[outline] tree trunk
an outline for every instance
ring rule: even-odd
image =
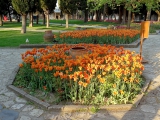
[[[85,13],[84,22],[88,22],[88,10],[86,8]]]
[[[116,22],[116,16],[117,15],[113,14],[114,19]]]
[[[84,21],[85,14],[83,10],[81,14],[81,19],[83,19]]]
[[[1,13],[0,16],[0,26],[4,26],[3,25],[2,17],[3,17]]]
[[[122,8],[123,7],[119,6],[119,17],[118,22],[121,23],[122,21]]]
[[[75,18],[74,12],[72,15],[72,19],[76,19]]]
[[[26,33],[26,15],[22,15],[22,26],[21,33]]]
[[[76,21],[78,18],[78,9],[76,12]],[[60,14],[60,16],[61,16],[61,15]]]
[[[36,20],[36,24],[38,24],[39,20],[39,15],[37,15]]]
[[[12,22],[11,13],[9,8],[10,6],[8,7],[8,11],[10,22]]]
[[[33,13],[31,12],[29,12],[29,27],[33,27]]]
[[[44,26],[46,21],[45,20],[45,14],[43,12],[43,24]]]
[[[9,17],[11,23],[12,21],[12,19],[10,14],[9,12]]]
[[[66,23],[66,28],[68,28],[69,27],[68,22],[68,14],[65,15]]]
[[[158,15],[158,21],[160,21],[160,15]]]
[[[103,13],[103,21],[105,21],[106,11],[107,5],[105,3]]]
[[[47,12],[46,17],[46,23],[47,21],[46,28],[50,27],[49,26],[49,12]]]
[[[158,21],[160,21],[160,11],[156,10],[155,12],[157,13],[158,17]]]
[[[96,22],[99,22],[101,19],[101,15],[100,10],[96,10]]]
[[[131,17],[131,22],[134,22],[135,18],[135,13],[132,12]]]
[[[93,21],[93,18],[94,14],[95,13],[91,12],[91,21]]]
[[[15,16],[17,17],[17,21],[19,24],[20,20],[20,15]]]
[[[123,8],[123,17],[122,24],[126,24],[126,10],[127,9]]]
[[[128,17],[127,28],[131,29],[130,28],[131,18],[131,10],[128,10]]]
[[[146,20],[148,20],[146,21],[150,20],[151,16],[151,10],[150,8],[147,12]]]

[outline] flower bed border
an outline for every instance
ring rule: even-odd
[[[92,105],[52,105],[46,102],[42,101],[35,97],[30,95],[21,89],[14,86],[13,83],[15,79],[16,75],[17,74],[19,70],[19,66],[17,66],[12,73],[7,84],[7,87],[12,90],[16,93],[27,99],[32,102],[40,106],[41,107],[45,108],[45,109],[57,111],[61,111],[65,112],[68,111],[72,112],[73,111],[86,110],[86,111],[90,110],[96,106]],[[133,102],[133,104],[128,104],[112,105],[108,105],[100,106],[97,108],[101,110],[114,111],[119,111],[130,110],[132,108],[136,108],[140,102],[144,94],[148,88],[151,82],[151,80],[149,78],[148,74],[145,74],[145,69],[143,72],[143,77],[144,77],[146,81],[143,88],[142,89],[140,93],[140,94],[137,95]]]
[[[18,47],[23,48],[44,48],[48,46],[52,46],[56,44],[57,43],[53,44],[22,44]],[[110,44],[113,46],[119,47],[130,48],[134,48],[138,47],[140,43],[140,39],[137,40],[129,44]]]

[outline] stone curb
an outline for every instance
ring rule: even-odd
[[[46,102],[42,101],[35,97],[30,95],[24,91],[19,88],[16,87],[11,84],[7,84],[9,85],[7,87],[12,90],[16,93],[17,93],[34,103],[40,106],[41,107],[46,108],[44,109],[59,111],[63,112],[72,111],[70,112],[74,111],[87,110],[91,110],[91,109],[96,107],[92,105],[52,105]],[[119,111],[130,110],[132,108],[136,108],[140,102],[145,92],[149,86],[151,82],[151,81],[148,76],[150,76],[146,74],[142,74],[146,76],[142,76],[146,79],[146,81],[143,88],[142,89],[139,95],[137,95],[137,96],[134,100],[132,104],[126,104],[116,105],[112,105],[98,106],[99,111],[100,110],[115,111]],[[11,81],[13,82],[18,71],[19,67],[16,67],[14,71],[11,75],[12,79],[10,77],[10,81]],[[10,83],[12,82],[10,82],[8,82]]]
[[[37,104],[38,105],[39,105],[46,109],[51,105],[38,99],[37,98],[30,95],[24,91],[19,88],[18,88],[11,84],[14,82],[16,75],[19,70],[19,66],[18,66],[16,67],[15,68],[12,73],[7,84],[7,87],[12,90],[16,93],[19,94],[29,100]]]
[[[52,46],[56,44],[57,43],[53,44],[22,44],[18,47],[21,48],[44,48],[48,46]],[[117,47],[131,48],[135,48],[138,47],[140,43],[140,39],[137,40],[130,44],[110,44]],[[73,45],[73,44],[72,43],[72,45]]]
[[[53,46],[55,44],[22,44],[18,47],[21,48],[44,48],[48,46]]]
[[[17,66],[12,72],[7,83],[7,85],[11,85],[13,82],[15,78],[17,73],[19,70],[19,66]]]

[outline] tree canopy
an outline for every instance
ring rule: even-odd
[[[57,0],[40,0],[40,5],[43,10],[45,15],[46,15],[47,20],[47,24],[46,27],[49,27],[49,15],[55,8]]]
[[[57,0],[40,0],[40,3],[41,7],[44,11],[48,11],[49,13],[53,11],[55,9]]]
[[[5,0],[0,0],[0,26],[3,26],[3,20],[2,22],[3,16],[3,14],[5,14],[7,10],[7,4],[8,0],[4,1]]]
[[[18,13],[21,15],[26,15],[29,10],[30,6],[31,3],[33,6],[32,2],[33,4],[33,0],[12,0],[12,4],[14,8],[17,12]]]
[[[68,14],[72,14],[76,12],[77,8],[77,3],[81,1],[79,0],[60,0],[60,7],[61,11]]]
[[[4,14],[7,10],[7,4],[8,0],[4,1],[5,0],[0,0],[0,14]]]
[[[17,12],[18,13],[21,15],[22,15],[22,26],[21,33],[26,33],[26,16],[30,9],[34,4],[34,0],[12,0],[12,4],[14,8]]]

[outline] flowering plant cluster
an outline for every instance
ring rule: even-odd
[[[110,29],[88,29],[84,30],[73,31],[62,33],[57,36],[56,37],[56,41],[57,39],[59,43],[76,44],[80,43],[84,43],[101,44],[127,44],[131,43],[139,38],[140,31],[139,30],[127,29],[114,29],[116,30]]]
[[[20,87],[27,88],[31,91],[40,90],[47,93],[52,92],[56,93],[59,101],[66,100],[70,100],[75,103],[84,104],[92,104],[96,105],[103,104],[115,104],[128,103],[132,101],[135,96],[139,93],[143,85],[144,81],[141,76],[142,72],[144,68],[141,63],[141,59],[139,55],[127,50],[125,50],[121,47],[117,48],[114,46],[109,45],[105,45],[83,44],[78,44],[75,46],[82,46],[86,48],[89,52],[81,56],[76,56],[76,58],[72,58],[72,57],[68,51],[74,46],[72,45],[60,44],[62,45],[55,45],[51,47],[36,49],[29,50],[22,54],[22,58],[23,62],[18,66],[20,66],[19,77],[16,78],[17,83],[15,84]]]

